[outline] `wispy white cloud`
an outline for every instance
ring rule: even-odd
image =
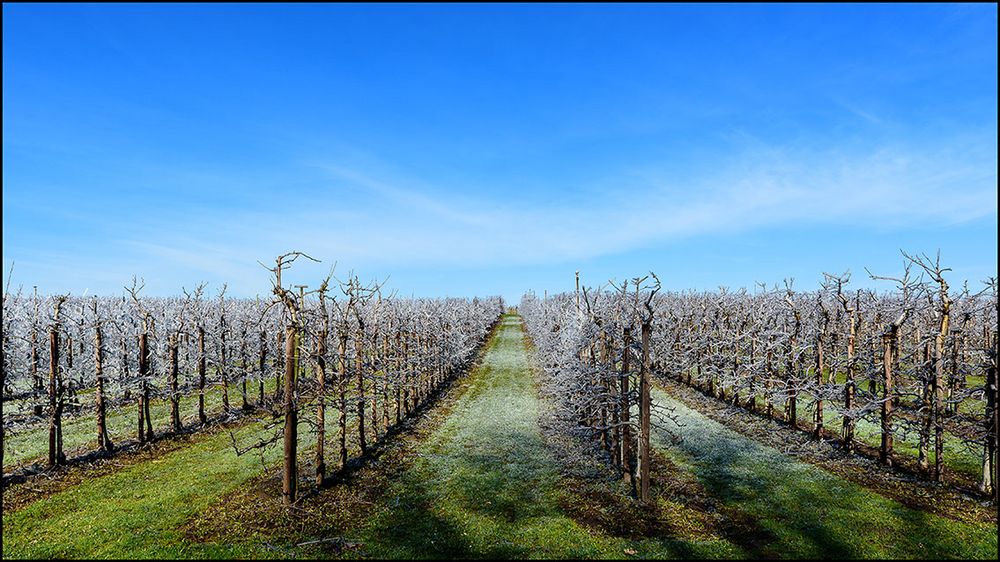
[[[932,148],[888,146],[869,152],[824,151],[752,144],[696,182],[680,184],[672,179],[670,171],[651,167],[642,174],[629,174],[629,184],[608,183],[609,190],[562,188],[562,201],[544,208],[462,194],[453,198],[446,189],[425,189],[426,180],[399,179],[389,174],[325,164],[330,183],[352,186],[364,194],[350,199],[312,197],[304,203],[273,208],[234,209],[228,216],[193,214],[169,224],[147,222],[121,225],[122,238],[108,251],[78,271],[103,271],[121,275],[126,267],[163,283],[160,292],[177,292],[171,284],[190,284],[201,280],[229,282],[234,292],[251,295],[266,289],[267,272],[257,264],[294,248],[324,259],[326,263],[301,269],[318,274],[337,259],[343,269],[390,271],[403,266],[480,267],[550,264],[605,256],[706,234],[733,233],[764,227],[787,227],[791,237],[799,225],[829,225],[845,228],[891,228],[953,224],[997,215],[996,140],[969,139]],[[70,259],[63,267],[75,267]]]
[[[497,218],[494,214],[481,210],[461,209],[453,204],[429,196],[419,190],[401,185],[394,185],[374,178],[360,171],[336,165],[325,164],[317,166],[332,176],[364,189],[389,203],[408,208],[415,212],[425,214],[428,219],[441,218],[463,224],[474,226],[488,226],[497,224]]]
[[[364,173],[329,167],[336,179],[352,181],[371,191],[370,212],[345,221],[322,222],[323,202],[298,215],[288,216],[283,227],[259,234],[337,250],[359,260],[384,262],[417,260],[450,263],[574,259],[625,250],[637,244],[708,232],[806,222],[853,224],[883,220],[897,225],[927,221],[961,222],[996,213],[996,169],[982,153],[969,155],[966,147],[943,151],[908,151],[890,147],[867,154],[810,153],[804,150],[772,150],[744,153],[736,162],[694,185],[674,185],[668,175],[630,189],[615,184],[612,197],[594,196],[577,200],[572,189],[566,189],[563,203],[547,208],[520,207],[488,200],[453,202],[447,196],[435,198],[390,180],[376,180]]]

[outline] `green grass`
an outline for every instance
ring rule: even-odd
[[[524,345],[522,325],[517,317],[508,316],[488,349],[481,366],[467,380],[470,387],[457,403],[449,419],[421,446],[415,463],[392,487],[361,534],[366,556],[385,558],[625,558],[628,548],[645,557],[737,557],[740,551],[724,541],[691,542],[671,539],[626,540],[591,532],[560,511],[559,466],[544,443],[537,422],[540,410]]]
[[[962,439],[951,433],[946,431],[943,447],[943,464],[946,472],[960,473],[975,481],[981,476],[982,451],[971,448]],[[872,447],[879,447],[881,443],[881,424],[878,418],[858,419],[855,424],[855,440]],[[894,454],[901,456],[908,456],[915,460],[918,456],[919,436],[915,430],[904,435],[898,432],[894,434]],[[828,429],[842,435],[843,419],[834,409],[829,400],[825,401],[824,414],[824,425]],[[812,424],[815,407],[802,395],[797,403],[798,420],[800,424]],[[983,411],[982,401],[967,400],[960,404],[961,410],[966,413]],[[757,412],[765,411],[767,404],[762,396],[756,395]],[[837,380],[838,384],[843,384],[846,380],[846,375],[838,373]],[[773,406],[778,413],[784,408],[784,404],[775,402]],[[969,377],[969,385],[973,385],[975,377]],[[731,396],[732,390],[727,387],[726,392],[727,396]],[[858,382],[862,385],[867,389],[867,382]]]
[[[15,513],[3,513],[3,558],[83,558],[274,557],[282,554],[259,544],[241,542],[237,544],[204,544],[187,541],[180,530],[184,523],[230,492],[263,472],[260,456],[255,453],[237,456],[233,450],[229,431],[196,437],[192,445],[108,475],[87,480],[76,486],[33,503]],[[238,442],[245,446],[271,434],[254,422],[235,431]],[[314,436],[303,421],[300,425],[300,449],[303,453],[315,447]],[[281,460],[280,443],[264,455],[264,465],[274,466]],[[327,411],[328,432],[335,430],[336,408]]]
[[[681,444],[663,448],[683,469],[694,473],[707,491],[752,532],[727,540],[688,541],[670,537],[635,540],[609,536],[583,527],[561,511],[560,466],[544,442],[537,422],[542,406],[535,392],[519,318],[508,315],[480,365],[466,380],[468,387],[443,425],[416,449],[417,458],[389,488],[352,538],[364,544],[362,552],[348,551],[345,555],[398,558],[626,558],[632,550],[640,558],[786,557],[950,557],[997,558],[996,525],[968,525],[913,510],[738,435],[656,391],[655,401],[672,405],[683,423]],[[3,558],[126,558],[278,557],[309,554],[313,551],[293,551],[279,541],[272,550],[262,537],[242,537],[236,542],[194,543],[184,535],[185,524],[264,471],[258,455],[235,456],[228,431],[195,436],[190,445],[104,476],[95,477],[3,516]],[[253,422],[234,432],[244,445],[268,433]],[[276,466],[282,452],[275,447],[264,457],[265,466]],[[305,454],[314,445],[303,423],[300,450]],[[327,418],[331,431],[336,415],[332,407]],[[662,446],[665,435],[657,431],[656,442]]]
[[[58,494],[36,502],[17,512],[3,515],[4,558],[96,558],[187,557],[220,555],[224,553],[206,546],[185,544],[179,529],[187,518],[208,506],[214,500],[261,472],[261,466],[258,459],[250,455],[238,457],[233,453],[228,433],[222,431],[193,445],[152,461],[142,463],[110,475],[89,480]],[[249,427],[238,431],[241,438],[247,439],[259,428]],[[277,451],[272,451],[266,460],[277,461]],[[228,552],[227,556],[249,555],[249,553]]]
[[[976,481],[981,475],[981,451],[972,449],[960,438],[947,431],[944,433],[943,462],[946,472],[958,472]],[[855,421],[855,439],[860,443],[877,448],[881,446],[881,423],[877,417],[867,417]],[[908,456],[915,460],[918,456],[919,436],[915,430],[904,435],[898,432],[894,434],[894,454],[898,456]],[[825,400],[823,416],[825,428],[842,437],[843,419],[829,402]],[[812,427],[815,411],[815,404],[811,404],[803,397],[797,402],[798,424]],[[762,412],[767,407],[764,399],[757,396],[757,411]],[[775,410],[782,411],[784,404],[774,403]],[[930,453],[933,457],[933,443]],[[972,402],[967,400],[963,406]]]
[[[47,457],[48,453],[48,425],[42,425],[4,437],[5,470],[12,466],[34,462]],[[63,444],[65,452],[95,450],[98,446],[95,414],[87,413],[79,416],[66,417],[63,422]],[[137,438],[137,404],[132,404],[107,411],[106,422],[111,441],[115,443]],[[170,402],[164,399],[157,399],[150,402],[153,429],[158,435],[169,428]],[[180,397],[180,415],[185,426],[197,423],[198,397],[196,393]],[[213,385],[205,390],[205,413],[210,417],[222,411],[222,387]],[[230,405],[237,408],[241,405],[241,392],[238,385],[229,385]],[[258,387],[256,383],[248,386],[248,401],[255,402],[258,395]],[[268,397],[274,386],[273,378],[269,377],[265,382],[265,391]]]
[[[945,471],[959,472],[974,480],[980,477],[982,460],[981,451],[973,450],[959,438],[951,433],[944,431],[943,456]],[[855,424],[855,440],[876,448],[881,446],[881,421],[866,418],[857,420]],[[918,458],[919,438],[918,432],[912,431],[905,435],[895,433],[893,450],[896,455],[908,456],[914,459]],[[842,436],[843,419],[827,403],[824,408],[824,426]],[[797,409],[799,413],[799,420],[807,420],[811,425],[815,412],[814,405],[800,404]],[[933,460],[933,442],[929,452]]]
[[[659,390],[654,390],[654,401],[672,407],[682,427],[671,429],[683,438],[678,446],[666,448],[667,437],[664,430],[654,432],[655,441],[680,465],[694,472],[708,491],[756,525],[757,541],[749,552],[755,557],[934,558],[958,558],[997,559],[997,528],[995,524],[972,525],[913,510],[808,464],[800,462],[734,432],[692,410]]]

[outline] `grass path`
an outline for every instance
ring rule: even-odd
[[[997,527],[964,524],[915,511],[734,433],[657,390],[653,400],[673,407],[680,422],[681,443],[666,447],[667,434],[658,429],[654,441],[681,467],[695,474],[709,494],[715,497],[735,524],[751,529],[731,538],[691,541],[669,538],[624,539],[587,529],[565,514],[559,503],[569,497],[561,487],[560,466],[543,439],[538,423],[543,404],[537,398],[520,318],[508,315],[487,348],[481,364],[465,379],[468,389],[457,399],[447,420],[416,448],[417,457],[378,499],[367,521],[359,522],[356,536],[363,548],[343,555],[383,558],[576,558],[861,557],[919,558],[964,556],[996,559]],[[296,553],[253,540],[234,544],[192,542],[183,531],[185,524],[263,472],[258,456],[235,456],[227,432],[199,436],[191,445],[105,476],[96,477],[3,516],[3,558],[120,558],[273,557]],[[247,443],[263,433],[259,423],[237,429],[237,438]],[[280,459],[280,450],[272,449],[264,463],[273,467]],[[313,446],[305,437],[301,450]]]
[[[4,442],[5,457],[4,473],[9,472],[12,467],[46,459],[48,452],[48,426],[43,422],[16,434],[7,436]],[[63,444],[65,453],[70,456],[97,449],[96,420],[92,412],[65,417],[63,421]],[[137,406],[135,403],[108,410],[106,424],[109,435],[115,444],[137,438]],[[150,405],[151,423],[157,435],[168,431],[170,420],[170,402],[166,399],[152,399]],[[186,428],[197,422],[198,396],[197,391],[179,397],[179,413]],[[210,418],[222,412],[222,389],[218,386],[211,386],[205,390],[205,403],[206,415]],[[239,386],[234,384],[229,388],[231,404],[238,408],[242,402]],[[250,395],[251,402],[255,402],[257,397],[257,387],[255,382]],[[269,394],[274,387],[273,379],[269,378],[266,382],[266,388]]]
[[[720,541],[693,543],[666,539],[635,541],[600,535],[583,528],[560,510],[559,466],[544,443],[538,424],[540,406],[529,365],[520,317],[507,316],[485,355],[482,364],[466,379],[470,387],[456,404],[449,419],[419,448],[420,459],[394,484],[361,534],[367,556],[382,558],[627,558],[626,549],[648,557],[721,557],[739,555],[732,546]]]
[[[758,557],[929,558],[964,558],[997,559],[997,529],[995,525],[972,525],[914,510],[736,433],[711,420],[657,389],[652,397],[656,403],[673,408],[681,427],[671,430],[682,437],[680,444],[666,448],[667,436],[664,430],[654,431],[654,442],[665,449],[676,462],[695,473],[706,489],[746,521],[755,525],[756,543],[748,554]]]
[[[263,472],[260,457],[254,454],[236,456],[229,431],[220,432],[198,436],[191,445],[105,476],[93,478],[46,498],[41,499],[16,512],[3,514],[3,558],[128,558],[275,557],[276,551],[252,544],[224,545],[193,543],[184,538],[181,528],[190,517],[196,516],[221,497]],[[238,443],[247,444],[268,434],[255,422],[234,431]],[[304,423],[300,427],[300,446],[304,451],[314,445]],[[271,467],[281,460],[281,448],[270,449],[263,460]]]

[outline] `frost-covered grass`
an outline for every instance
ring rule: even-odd
[[[655,443],[669,452],[674,461],[695,473],[706,489],[753,524],[756,538],[749,554],[759,557],[932,558],[960,558],[997,559],[997,528],[995,524],[972,525],[913,510],[808,464],[799,461],[736,433],[656,390],[653,401],[673,408],[681,427],[672,429],[683,438],[678,445],[668,446],[664,430],[654,432]]]
[[[662,558],[739,556],[739,550],[722,541],[632,540],[610,537],[587,530],[560,510],[559,465],[544,443],[537,421],[540,405],[533,384],[519,318],[508,316],[484,357],[483,364],[466,380],[471,386],[456,405],[448,421],[420,448],[420,457],[391,490],[362,534],[366,555],[383,558],[627,558],[633,550],[636,556]]]
[[[480,365],[465,381],[469,385],[442,426],[417,448],[418,457],[380,500],[352,538],[364,544],[362,552],[347,550],[344,555],[398,558],[604,558],[877,557],[906,558],[951,557],[996,558],[997,526],[965,524],[914,511],[726,429],[657,391],[653,400],[673,406],[684,425],[678,431],[684,439],[679,445],[665,446],[663,433],[656,433],[656,443],[684,469],[692,471],[742,528],[728,540],[689,541],[670,538],[625,539],[605,535],[582,526],[561,511],[560,465],[545,444],[537,422],[541,405],[534,388],[519,318],[508,315]],[[239,542],[196,543],[183,534],[185,524],[264,471],[257,455],[235,456],[228,431],[195,436],[189,446],[79,484],[3,516],[3,558],[124,558],[273,557],[297,554],[278,540],[267,546],[267,537],[244,537]],[[267,433],[254,422],[235,431],[244,444]],[[274,448],[263,459],[271,468],[280,461],[281,450]],[[312,437],[303,423],[301,451],[307,455]],[[336,416],[332,407],[327,416],[330,432]]]

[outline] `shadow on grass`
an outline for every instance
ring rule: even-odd
[[[235,428],[252,422],[253,418],[242,415],[256,410],[251,408],[246,410],[235,408],[227,412],[216,413],[204,423],[193,423],[183,426],[180,431],[164,429],[156,433],[144,443],[135,438],[128,438],[118,441],[108,450],[88,450],[68,457],[63,464],[50,467],[41,461],[26,465],[19,466],[10,473],[3,475],[1,480],[4,491],[9,485],[25,483],[33,477],[43,474],[51,474],[76,468],[84,469],[96,462],[134,453],[147,449],[174,438],[196,435],[202,433],[209,435],[215,431]]]
[[[708,545],[665,538],[636,541],[589,532],[562,511],[559,466],[543,440],[538,423],[539,408],[523,342],[523,333],[517,320],[506,319],[494,343],[448,421],[420,448],[418,461],[397,480],[364,529],[365,556],[396,559],[419,558],[479,558],[502,559],[535,558],[625,558],[630,548],[655,558],[720,556],[718,542]]]
[[[537,436],[504,424],[503,419],[489,419],[476,415],[474,419],[448,430],[450,439],[424,452],[422,462],[404,475],[387,505],[388,509],[372,524],[374,542],[389,546],[392,558],[431,557],[460,558],[523,558],[531,552],[531,548],[506,538],[518,529],[531,526],[540,518],[560,516],[547,496],[550,491],[548,470],[542,461],[547,453]],[[481,395],[475,399],[492,401],[492,396]],[[478,540],[489,535],[491,542]]]
[[[682,438],[677,448],[690,459],[693,469],[706,489],[718,498],[735,517],[736,525],[731,538],[755,557],[799,557],[842,558],[881,557],[951,558],[956,557],[995,558],[997,550],[996,527],[970,525],[911,509],[732,432],[660,393],[656,398],[674,407],[682,427],[675,430]],[[740,533],[740,520],[757,522],[758,530]]]

